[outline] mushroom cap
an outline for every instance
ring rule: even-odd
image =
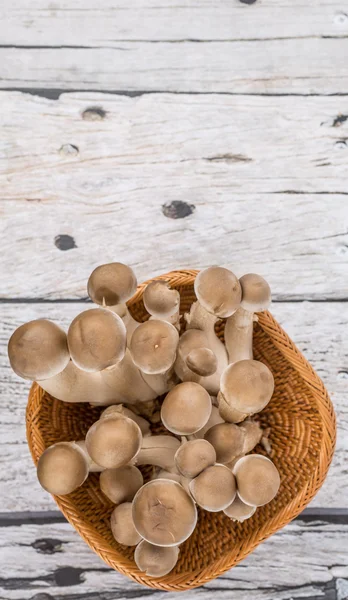
[[[152,315],[158,318],[163,318],[170,317],[178,311],[180,304],[180,294],[176,289],[171,289],[166,281],[160,280],[156,280],[149,283],[146,287],[143,294],[143,300],[146,310]]]
[[[34,320],[22,325],[15,330],[10,339],[8,345],[8,354],[10,363],[13,370],[16,374],[25,379],[34,380],[41,380],[48,379],[58,374],[65,369],[70,359],[66,334],[58,325],[46,319]]]
[[[141,430],[137,424],[132,420],[126,417],[122,418],[117,417],[112,419],[111,417],[102,419],[94,423],[87,432],[86,439],[86,445],[87,451],[93,461],[106,469],[111,469],[120,467],[126,465],[136,456],[140,449],[142,440]]]
[[[217,369],[217,360],[215,355],[211,349],[207,348],[196,348],[191,351],[188,355],[186,359],[187,366],[195,373],[201,376],[207,376],[211,375],[215,373]]]
[[[222,374],[220,394],[227,405],[242,414],[253,414],[260,411],[267,405],[270,400],[274,390],[274,379],[272,373],[266,365],[256,360],[246,359],[229,365]],[[219,399],[219,409],[220,407],[220,397]],[[225,419],[224,414],[221,413]]]
[[[69,328],[67,337],[69,349],[72,359],[78,368],[91,372],[100,371],[109,367],[119,362],[124,356],[126,348],[126,328],[121,318],[116,314],[106,309],[100,308],[93,308],[85,311],[76,316]]]
[[[231,505],[226,508],[223,512],[232,520],[242,522],[247,519],[251,517],[256,511],[256,507],[245,504],[237,495]]]
[[[207,431],[204,437],[214,448],[216,452],[216,462],[224,464],[228,463],[243,453],[245,433],[236,425],[231,423],[222,423],[215,425]]]
[[[91,274],[88,281],[87,288],[88,294],[92,301],[99,305],[108,306],[114,306],[126,302],[135,293],[137,286],[137,279],[132,269],[128,266],[118,262],[98,266]]]
[[[165,547],[174,546],[184,542],[192,533],[197,523],[197,510],[192,498],[188,495],[180,484],[174,481],[165,479],[155,479],[144,485],[137,493],[133,501],[133,521],[138,532],[144,539],[153,544]]]
[[[242,276],[239,280],[242,291],[242,297],[241,306],[246,310],[250,312],[259,312],[268,309],[271,302],[271,290],[269,284],[260,275],[249,273]]]
[[[40,457],[37,468],[37,475],[41,486],[47,491],[55,495],[65,495],[70,493],[83,484],[89,473],[88,464],[84,453],[78,445],[73,442],[59,442],[47,448]]]
[[[174,434],[181,435],[187,435],[192,434],[200,430],[207,422],[210,416],[212,408],[211,400],[207,391],[199,384],[192,382],[185,382],[175,386],[167,395],[164,400],[161,409],[161,419],[165,427]]]
[[[121,544],[128,546],[136,545],[141,541],[141,537],[135,529],[132,516],[132,502],[124,502],[116,507],[112,512],[110,522],[112,533],[116,541]]]
[[[134,412],[130,409],[121,404],[111,405],[104,410],[100,416],[100,419],[119,417],[127,417],[135,421],[139,426],[141,430],[143,436],[150,436],[150,423],[144,418]]]
[[[226,508],[232,503],[236,495],[237,486],[234,475],[230,469],[223,465],[219,464],[209,467],[201,473],[194,479],[190,482],[189,486],[193,497],[199,506],[210,512],[217,512]]]
[[[277,493],[280,485],[280,476],[277,469],[271,460],[262,455],[252,454],[240,458],[235,465],[233,471],[237,480],[238,494],[242,501],[246,504],[253,506],[263,506],[272,500]]]
[[[195,477],[208,467],[214,465],[216,461],[216,453],[214,448],[210,443],[203,439],[197,439],[182,443],[175,455],[175,464],[178,470],[184,477],[191,478]]]
[[[176,565],[179,555],[179,548],[176,546],[166,547],[162,547],[151,544],[145,540],[142,540],[135,549],[134,558],[136,564],[140,571],[145,572],[147,576],[156,577],[161,577],[169,573]]]
[[[200,272],[195,279],[194,288],[197,299],[204,309],[218,317],[222,318],[226,318],[230,316],[236,311],[240,304],[242,295],[241,292],[241,287],[237,277],[229,270],[225,268],[216,266],[212,266]]]
[[[165,321],[157,320],[150,320],[139,325],[135,330],[132,336],[129,348],[135,365],[142,371],[147,374],[159,374],[168,371],[172,366],[175,360],[179,336],[177,329],[171,324]]]
[[[119,504],[132,501],[136,493],[143,484],[143,475],[137,467],[130,465],[128,465],[114,469],[107,469],[102,472],[100,476],[100,487],[105,496],[115,504]]]

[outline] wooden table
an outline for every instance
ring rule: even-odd
[[[273,313],[321,375],[335,403],[338,420],[338,443],[333,465],[321,491],[301,517],[260,546],[249,558],[223,577],[180,597],[246,600],[342,600],[348,597],[348,402],[348,310],[348,8],[346,0],[218,0],[150,0],[34,0],[2,0],[0,24],[1,319],[0,542],[0,599],[5,600],[106,600],[173,596],[145,589],[107,568],[63,519],[50,496],[39,487],[25,441],[24,412],[29,385],[11,373],[5,352],[9,335],[21,322],[45,316],[66,325],[85,305],[87,276],[97,264],[118,259],[132,265],[140,280],[176,267],[203,267],[214,263],[228,266],[239,275],[254,270],[268,278],[274,293]]]

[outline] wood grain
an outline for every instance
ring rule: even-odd
[[[75,46],[111,46],[118,41],[160,41],[256,39],[325,36],[342,36],[348,34],[348,20],[344,1],[325,0],[319,3],[315,0],[294,0],[290,3],[286,0],[262,0],[250,6],[236,0],[222,0],[214,4],[207,0],[192,0],[188,2],[176,3],[165,0],[135,0],[130,4],[124,0],[110,0],[101,6],[96,0],[75,0],[73,4],[67,0],[61,0],[57,3],[49,3],[45,0],[36,0],[29,13],[27,0],[5,1],[1,5],[2,44],[15,45],[52,46],[70,45]]]
[[[29,383],[19,378],[11,371],[6,354],[7,341],[11,333],[19,324],[35,318],[48,317],[66,327],[76,314],[83,309],[83,303],[55,304],[1,304],[0,339],[1,346],[0,361],[0,394],[2,398],[0,449],[0,503],[1,511],[10,511],[51,510],[55,508],[55,504],[51,497],[40,488],[25,440],[25,409],[29,387]],[[348,410],[346,398],[348,371],[348,346],[346,332],[348,324],[348,316],[345,303],[334,302],[320,303],[303,302],[273,304],[272,312],[305,355],[322,378],[328,389],[336,409],[338,421],[338,441],[334,461],[325,484],[312,503],[313,506],[346,507],[346,468],[348,457],[346,440],[348,433]]]
[[[348,524],[333,524],[321,521],[309,523],[295,521],[262,544],[244,561],[226,574],[198,589],[180,594],[180,598],[186,599],[196,597],[205,600],[210,600],[215,593],[221,599],[250,600],[300,600],[306,598],[310,600],[346,600],[348,587]],[[140,586],[108,568],[87,546],[67,522],[58,524],[10,526],[1,529],[0,546],[1,571],[0,576],[0,595],[3,600],[61,600],[65,599],[108,600],[155,597],[160,600],[177,598],[177,594],[151,590]]]
[[[218,42],[200,43],[185,41],[178,44],[173,43],[119,42],[113,47],[89,48],[78,48],[60,47],[56,48],[0,47],[0,74],[1,88],[58,88],[67,90],[146,91],[157,91],[202,93],[213,92],[239,94],[346,94],[348,87],[348,75],[345,58],[348,53],[348,37],[336,38],[313,38],[294,39]]]
[[[141,279],[178,267],[201,267],[216,263],[228,265],[240,275],[248,271],[260,272],[269,279],[275,299],[335,299],[348,297],[347,272],[348,244],[347,198],[348,114],[346,98],[270,98],[254,97],[151,95],[135,98],[91,93],[63,94],[58,101],[12,92],[1,94],[0,123],[3,133],[0,145],[2,276],[1,296],[5,298],[85,298],[88,273],[98,264],[117,259],[131,264]]]

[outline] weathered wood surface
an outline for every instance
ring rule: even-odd
[[[273,304],[272,312],[306,356],[323,380],[327,387],[336,408],[338,420],[338,438],[336,454],[327,479],[323,487],[312,503],[312,506],[347,507],[347,472],[348,450],[347,446],[348,426],[348,407],[346,399],[348,372],[348,343],[346,334],[348,322],[347,304],[337,302],[317,303],[304,302]],[[21,323],[35,318],[48,317],[66,327],[72,319],[85,306],[81,303],[65,303],[49,304],[1,304],[0,339],[0,394],[2,399],[1,414],[0,459],[0,512],[9,511],[51,510],[55,508],[55,504],[51,497],[40,488],[25,440],[25,407],[30,384],[19,378],[11,371],[6,354],[7,340],[14,329]]]
[[[307,38],[260,41],[208,42],[203,44],[187,41],[176,43],[119,42],[111,48],[7,48],[0,48],[0,79],[2,88],[50,88],[87,90],[199,92],[216,92],[242,94],[346,94],[348,87],[348,72],[346,62],[348,51],[348,37],[336,38],[314,38]]]
[[[323,521],[305,522],[295,521],[261,545],[239,565],[224,575],[200,588],[179,594],[181,599],[196,598],[209,600],[216,595],[222,599],[251,600],[346,600],[348,595],[348,523],[335,524]],[[0,529],[0,597],[4,600],[116,600],[136,597],[140,599],[154,596],[160,600],[173,600],[179,596],[173,593],[159,592],[142,587],[110,569],[92,552],[67,523],[48,524],[4,527]]]
[[[123,260],[134,267],[140,279],[178,267],[201,267],[214,263],[227,265],[240,274],[249,271],[260,272],[269,279],[276,299],[335,299],[348,297],[347,270],[348,247],[347,208],[348,111],[346,98],[276,98],[250,97],[151,95],[135,98],[89,93],[65,94],[55,101],[25,94],[2,92],[0,122],[3,133],[0,143],[2,275],[0,296],[7,298],[83,298],[86,294],[86,280],[92,268],[101,262]],[[178,202],[184,203],[171,213],[162,206]],[[59,235],[68,235],[66,245],[59,243]]]
[[[262,0],[250,6],[237,0],[220,0],[217,4],[207,0],[192,0],[188,2],[177,3],[166,0],[134,0],[131,4],[125,0],[110,0],[102,5],[96,0],[62,0],[50,3],[45,0],[35,0],[28,11],[28,0],[17,0],[3,4],[0,13],[3,31],[1,43],[8,45],[56,46],[69,45],[74,47],[85,46],[110,46],[119,41],[161,41],[259,39],[295,37],[294,38],[327,36],[334,37],[348,35],[348,16],[344,0],[325,0],[319,3],[315,0],[309,0],[305,3],[301,0]]]

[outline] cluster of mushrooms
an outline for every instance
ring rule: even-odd
[[[146,286],[143,296],[144,305],[150,316],[146,322],[138,323],[129,313],[126,303],[136,291],[137,283],[133,270],[122,263],[112,263],[96,267],[88,281],[88,296],[98,306],[84,311],[72,321],[67,334],[56,324],[46,319],[35,320],[20,326],[10,338],[8,351],[12,368],[21,377],[35,381],[51,395],[65,402],[87,402],[94,406],[107,406],[98,420],[90,427],[84,440],[57,443],[46,449],[40,458],[37,471],[39,481],[43,488],[53,494],[64,495],[72,492],[84,483],[90,472],[100,472],[100,489],[116,505],[111,516],[111,529],[114,537],[121,545],[136,546],[134,557],[138,568],[153,577],[161,577],[173,569],[178,559],[180,546],[193,532],[197,522],[197,507],[212,512],[222,511],[231,519],[241,522],[252,516],[257,508],[271,501],[277,493],[280,483],[279,473],[270,459],[262,454],[249,454],[260,442],[270,454],[267,435],[253,415],[261,411],[271,399],[274,388],[274,378],[267,365],[252,359],[253,322],[258,319],[256,313],[267,309],[271,300],[270,285],[259,275],[247,274],[239,279],[229,270],[221,267],[210,267],[198,273],[194,286],[197,299],[183,319],[180,314],[180,294],[164,280],[154,280]],[[150,423],[160,421],[167,431],[165,435],[151,435]],[[226,319],[223,344],[214,331],[219,319]],[[140,466],[153,465],[153,478],[145,484]]]

